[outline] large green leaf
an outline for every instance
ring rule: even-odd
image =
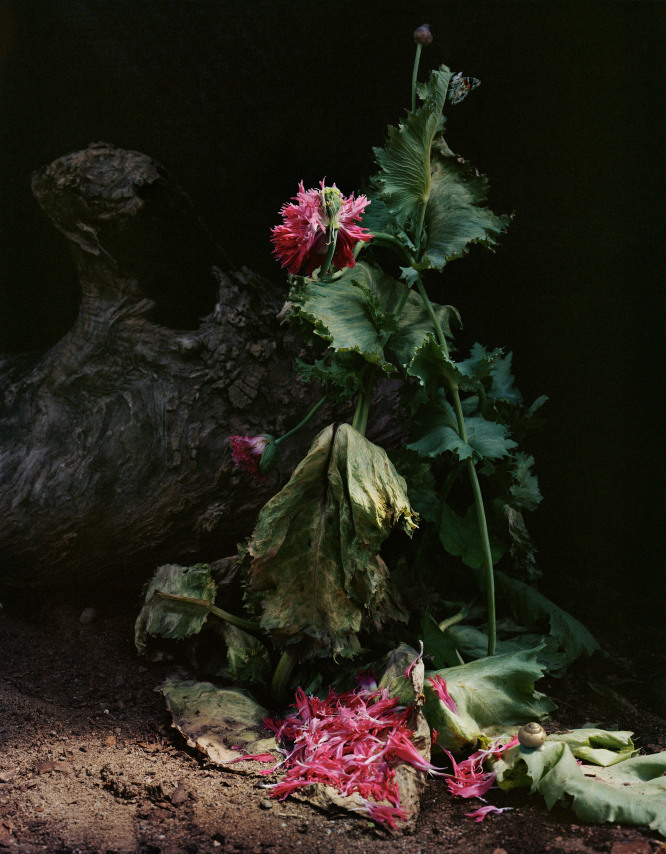
[[[360,649],[357,636],[363,617],[369,615],[376,625],[394,610],[388,592],[388,574],[377,554],[384,539],[399,522],[408,533],[414,527],[404,479],[399,476],[383,450],[373,444],[347,424],[329,426],[317,436],[305,459],[299,464],[288,484],[263,507],[247,550],[252,558],[247,581],[248,601],[261,615],[261,624],[279,646],[287,647],[303,658],[332,655],[352,656]]]
[[[484,736],[492,736],[503,731],[507,726],[543,718],[556,706],[533,688],[535,683],[543,674],[543,669],[537,660],[540,648],[531,649],[489,657],[455,667],[427,673],[424,690],[426,701],[424,712],[431,727],[437,731],[437,742],[444,748],[456,751]],[[449,694],[457,708],[457,713],[440,700],[427,679],[439,675],[445,680]]]
[[[381,171],[372,179],[383,200],[402,228],[419,217],[424,204],[428,203],[431,193],[431,146],[441,123],[442,114],[451,75],[448,68],[443,65],[433,72],[426,86],[420,87],[419,92],[424,101],[423,105],[409,113],[404,123],[399,128],[389,127],[387,143],[384,148],[376,148],[374,152]]]
[[[579,765],[569,744],[550,737],[538,751],[515,747],[506,752],[501,760],[494,764],[500,788],[513,788],[522,782],[543,795],[550,810],[557,802],[571,803],[578,820],[597,823],[614,822],[648,826],[666,837],[666,752],[630,758],[607,767],[594,767],[590,765]]]
[[[410,291],[399,316],[395,317],[399,302],[406,296],[407,287],[370,264],[360,262],[353,268],[346,268],[337,279],[322,283],[310,280],[301,280],[292,290],[290,297],[300,316],[312,323],[317,334],[329,341],[331,348],[339,354],[355,352],[368,361],[390,371],[397,364],[405,369],[434,327],[421,298]],[[443,329],[450,334],[450,324],[453,319],[459,322],[457,312],[449,306],[434,305],[435,313]]]
[[[471,244],[480,243],[489,247],[497,243],[497,237],[508,227],[511,218],[507,216],[498,216],[485,206],[488,186],[487,179],[466,162],[462,161],[451,152],[443,143],[432,152],[431,183],[429,200],[426,211],[426,221],[427,237],[426,254],[431,267],[440,270],[450,261],[465,254]]]
[[[146,590],[145,603],[135,623],[135,642],[137,649],[141,654],[146,653],[147,636],[181,639],[197,634],[201,629],[208,616],[208,612],[195,604],[162,597],[161,593],[213,602],[216,592],[216,585],[211,576],[210,567],[206,564],[199,564],[189,567],[170,564],[158,567]]]
[[[271,683],[272,667],[266,647],[259,639],[240,628],[229,623],[221,622],[218,630],[224,638],[227,648],[227,664],[224,675],[232,681],[265,684]]]
[[[510,577],[500,571],[496,571],[495,576],[497,590],[503,597],[517,621],[529,629],[547,618],[550,622],[550,635],[556,639],[564,655],[562,666],[566,666],[580,656],[589,656],[601,648],[587,628],[575,618],[554,604],[546,597],[525,583]]]
[[[548,736],[549,741],[563,742],[567,744],[576,758],[588,763],[604,767],[609,767],[632,757],[638,753],[631,737],[633,733],[629,731],[609,731],[591,727],[573,730]]]

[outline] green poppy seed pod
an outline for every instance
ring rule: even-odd
[[[261,456],[259,464],[259,471],[261,475],[266,474],[276,467],[279,462],[281,453],[280,451],[278,442],[272,436],[266,435],[265,438],[269,440]]]
[[[428,24],[424,24],[416,29],[413,34],[415,42],[424,45],[430,45],[433,41],[433,37]]]
[[[537,722],[530,722],[521,727],[518,731],[518,739],[520,744],[524,747],[532,749],[537,749],[541,747],[546,740],[547,735],[543,727]]]

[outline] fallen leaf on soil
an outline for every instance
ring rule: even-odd
[[[211,683],[188,680],[173,677],[164,682],[160,689],[164,696],[173,719],[173,726],[186,738],[188,745],[205,752],[214,763],[228,766],[230,770],[253,774],[257,772],[256,765],[238,761],[243,754],[262,754],[276,749],[274,737],[260,737],[259,731],[268,712],[247,693],[239,689],[220,689]],[[276,753],[275,762],[280,759]]]

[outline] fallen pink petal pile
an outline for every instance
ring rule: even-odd
[[[495,783],[496,775],[495,771],[485,771],[483,766],[484,762],[491,758],[499,758],[504,751],[518,743],[517,735],[509,741],[503,744],[499,738],[487,748],[477,751],[461,762],[457,762],[449,751],[445,750],[452,764],[453,774],[447,775],[447,785],[452,795],[465,798],[477,797],[483,800],[483,796]]]
[[[317,783],[329,786],[344,796],[354,794],[361,798],[366,813],[374,820],[395,828],[397,822],[407,817],[400,804],[396,767],[406,762],[426,774],[440,772],[418,752],[411,739],[412,732],[407,722],[413,710],[400,705],[398,700],[390,698],[387,689],[379,690],[374,682],[364,678],[356,690],[339,694],[331,689],[324,700],[306,696],[302,689],[296,689],[295,711],[281,721],[266,719],[265,725],[274,732],[284,758],[276,767],[261,773],[269,773],[283,766],[286,770],[284,778],[272,788],[272,796],[282,798],[301,788]]]

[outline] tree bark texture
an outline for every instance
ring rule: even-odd
[[[57,160],[33,175],[33,192],[44,211],[70,242],[81,287],[81,308],[73,328],[44,354],[0,357],[0,584],[52,586],[149,576],[158,563],[214,560],[229,552],[252,528],[259,508],[291,472],[319,428],[342,414],[326,407],[284,450],[279,470],[261,484],[234,468],[227,438],[234,434],[281,434],[300,421],[319,396],[318,390],[301,383],[292,368],[302,346],[291,327],[278,319],[285,292],[246,269],[224,274],[224,254],[212,241],[188,199],[155,161],[145,155],[99,143]],[[169,323],[195,313],[204,277],[208,276],[218,295],[213,311],[188,330],[170,328]],[[385,417],[380,433],[389,438],[392,431]],[[392,401],[390,388],[381,399]]]

